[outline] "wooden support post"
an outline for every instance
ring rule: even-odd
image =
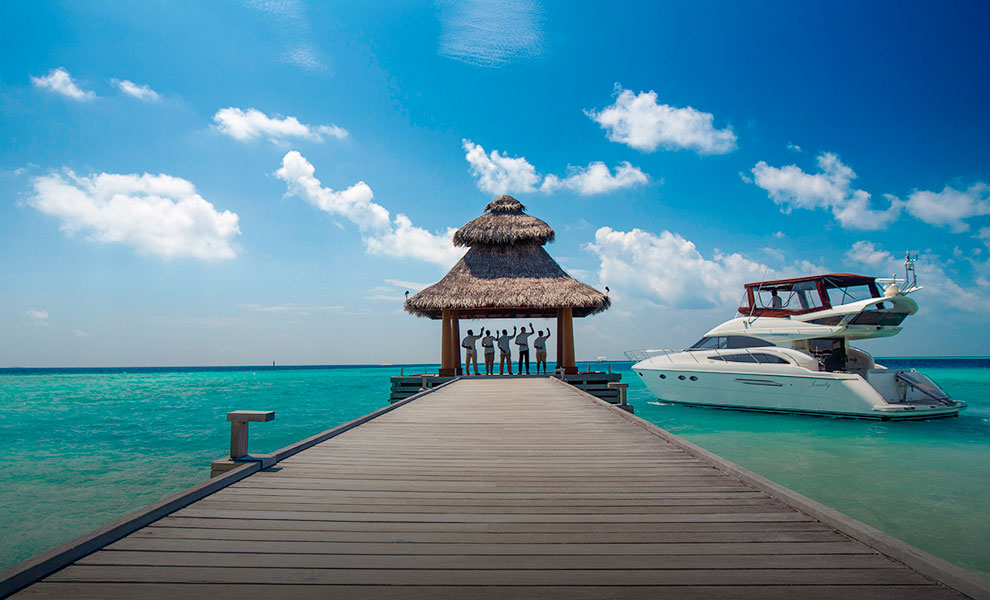
[[[557,325],[555,337],[556,337],[556,352],[555,359],[558,369],[562,367],[563,355],[563,336],[564,332],[563,319],[563,308],[557,308]]]
[[[275,415],[274,411],[235,411],[227,413],[227,419],[231,424],[231,436],[230,459],[243,459],[248,457],[248,426],[250,422],[265,422],[273,420]]]
[[[573,312],[571,307],[564,307],[562,311],[563,330],[562,334],[563,342],[563,358],[561,362],[566,374],[577,374],[577,369],[575,363],[574,338],[573,335]]]
[[[459,317],[457,312],[455,309],[452,313],[452,338],[453,355],[455,359],[454,364],[454,375],[463,375],[463,366],[461,362],[461,348],[460,344],[461,340],[459,325]]]
[[[452,310],[447,309],[442,310],[442,339],[440,376],[453,376],[455,373],[453,358],[453,348],[458,345],[453,340],[451,317]]]
[[[619,395],[619,402],[618,407],[631,413],[633,412],[633,407],[627,404],[627,389],[629,384],[625,382],[609,382],[606,386],[610,389],[618,389]]]

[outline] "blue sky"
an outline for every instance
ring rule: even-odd
[[[611,291],[614,309],[576,324],[578,358],[619,357],[624,349],[683,346],[732,315],[745,281],[839,270],[884,276],[900,270],[904,250],[919,250],[920,311],[897,338],[863,344],[878,355],[990,355],[990,150],[988,146],[986,7],[977,3],[689,3],[540,3],[535,1],[314,3],[261,0],[205,3],[7,3],[0,30],[0,270],[0,366],[303,364],[438,361],[439,326],[401,312],[402,294],[438,280],[458,257],[448,237],[500,193],[512,193],[558,232],[548,251],[576,278]]]

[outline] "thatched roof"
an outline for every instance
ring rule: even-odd
[[[610,305],[610,299],[599,291],[570,277],[541,246],[554,238],[553,230],[544,221],[523,214],[523,205],[510,196],[501,196],[486,207],[486,214],[470,222],[458,231],[453,240],[460,245],[469,245],[470,249],[442,280],[406,300],[405,310],[418,316],[439,319],[444,309],[457,309],[459,318],[552,318],[557,316],[557,309],[571,307],[576,318],[606,310]]]
[[[545,244],[554,240],[554,231],[548,224],[537,218],[524,214],[525,206],[511,196],[502,195],[487,205],[483,215],[471,221],[458,230],[453,237],[454,246],[473,246],[479,244],[512,244],[534,242]]]

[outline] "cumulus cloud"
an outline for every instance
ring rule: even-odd
[[[67,97],[77,101],[85,102],[94,100],[97,96],[94,92],[81,89],[76,82],[64,68],[59,67],[50,71],[47,75],[40,77],[31,76],[31,81],[36,87],[50,91]]]
[[[236,256],[234,237],[240,234],[237,214],[229,211],[219,211],[197,193],[192,183],[183,179],[166,175],[101,173],[90,177],[81,177],[68,170],[33,178],[34,195],[27,201],[30,206],[61,221],[60,229],[70,234],[83,232],[89,240],[104,243],[121,243],[135,248],[138,253],[159,256],[164,258],[190,257],[208,260],[230,259]]]
[[[586,167],[569,167],[567,176],[562,178],[554,175],[543,176],[523,157],[510,157],[506,153],[493,150],[489,153],[480,145],[465,139],[462,143],[471,174],[476,177],[478,189],[493,194],[541,192],[548,193],[566,189],[585,195],[600,194],[647,183],[650,178],[639,169],[626,161],[617,166],[614,173],[601,161],[592,162]]]
[[[969,230],[970,226],[964,219],[990,214],[990,186],[981,182],[971,186],[963,192],[946,185],[942,192],[916,191],[910,194],[905,207],[911,215],[927,223],[938,226],[947,226],[954,232],[964,232]]]
[[[523,157],[510,158],[506,153],[500,153],[495,149],[488,155],[480,144],[475,144],[469,140],[465,139],[461,143],[465,151],[471,174],[476,177],[479,189],[494,194],[529,192],[535,191],[540,180],[535,168]]]
[[[728,254],[716,251],[711,258],[704,257],[694,244],[677,233],[663,231],[658,235],[638,229],[625,232],[603,227],[596,231],[594,242],[586,245],[586,249],[596,254],[600,261],[598,276],[603,285],[608,285],[624,294],[642,297],[658,305],[682,308],[705,308],[738,306],[744,283],[762,279],[765,273],[771,276],[777,274],[765,265],[748,259],[737,253]]]
[[[407,216],[398,213],[393,219],[388,210],[373,201],[373,192],[365,182],[361,181],[339,192],[324,186],[315,176],[315,167],[297,151],[290,151],[282,158],[282,167],[274,173],[287,184],[289,195],[300,197],[315,207],[330,214],[343,217],[357,225],[362,234],[368,253],[399,258],[412,258],[447,266],[454,264],[463,255],[464,250],[453,246],[452,237],[456,229],[449,227],[445,233],[433,233],[413,225]]]
[[[569,167],[568,176],[562,179],[552,175],[546,175],[540,191],[547,192],[553,192],[560,189],[568,189],[584,195],[607,193],[615,190],[648,183],[648,176],[628,162],[624,162],[617,166],[614,176],[604,162],[596,161],[584,168],[578,167]]]
[[[817,159],[820,173],[808,174],[795,164],[778,168],[761,161],[752,169],[754,184],[767,191],[771,199],[787,213],[796,208],[811,210],[820,209],[830,210],[835,218],[845,229],[876,230],[884,228],[899,217],[903,203],[893,195],[884,194],[890,206],[884,210],[876,210],[871,207],[870,194],[852,187],[852,180],[856,178],[855,172],[840,161],[834,153],[822,153]]]
[[[680,108],[658,103],[656,91],[634,93],[630,90],[624,90],[617,83],[615,103],[599,111],[586,110],[585,114],[605,129],[609,140],[625,144],[641,151],[652,152],[661,147],[672,150],[689,149],[702,155],[727,153],[735,150],[737,138],[731,127],[716,129],[713,124],[714,118],[712,114],[699,111],[691,107]]]
[[[126,94],[137,99],[145,101],[157,101],[162,98],[158,93],[147,85],[139,85],[128,80],[111,79],[111,83]]]
[[[918,282],[924,289],[923,293],[934,301],[968,312],[983,314],[990,310],[990,282],[977,278],[975,286],[971,285],[964,286],[948,274],[938,256],[923,256],[915,265]],[[876,274],[897,274],[902,277],[904,272],[903,260],[889,252],[875,247],[871,242],[859,241],[844,256],[851,263],[857,263],[870,267]],[[972,265],[977,272],[990,267],[990,263]]]
[[[251,108],[246,110],[232,107],[217,110],[213,118],[216,130],[239,141],[246,142],[265,137],[273,141],[280,142],[296,139],[301,139],[316,142],[322,142],[326,136],[342,139],[348,137],[348,131],[336,125],[310,125],[304,124],[294,117],[269,116],[259,110]]]
[[[519,59],[529,58],[541,54],[543,47],[543,35],[539,8],[534,0],[465,0],[458,2],[443,2],[440,7],[441,25],[440,54],[472,65],[486,67],[499,67]]]
[[[889,252],[877,249],[872,241],[857,241],[853,245],[845,254],[846,260],[874,267],[887,264],[894,258]]]

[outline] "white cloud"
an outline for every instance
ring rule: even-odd
[[[80,338],[88,337],[89,335],[86,331],[79,329],[74,330],[74,332],[77,337],[82,337]]]
[[[127,80],[112,79],[111,83],[123,92],[128,95],[143,101],[157,101],[162,98],[158,93],[147,85],[139,85]]]
[[[543,34],[540,22],[540,10],[534,0],[464,0],[457,2],[444,2],[440,5],[441,19],[440,54],[472,65],[486,67],[499,67],[515,60],[537,56],[543,51]]]
[[[304,124],[294,117],[267,116],[265,113],[253,108],[245,110],[229,107],[217,111],[213,118],[217,130],[239,141],[247,142],[264,136],[273,141],[284,141],[294,139],[302,139],[321,143],[326,136],[342,139],[348,137],[348,131],[335,125],[310,125]]]
[[[987,288],[989,282],[977,280],[975,286],[962,286],[946,272],[938,255],[923,256],[915,265],[918,284],[924,288],[922,292],[928,299],[925,303],[941,303],[968,312],[984,314],[990,311],[990,292]],[[870,242],[856,242],[845,256],[848,261],[869,266],[877,274],[895,274],[903,278],[904,272],[903,261],[891,253],[877,248]],[[979,271],[990,265],[973,265]]]
[[[24,311],[28,316],[39,321],[46,321],[49,317],[49,313],[44,310],[40,310],[31,309]]]
[[[891,195],[884,195],[891,205],[885,210],[871,209],[870,194],[862,190],[852,189],[851,181],[857,177],[853,170],[842,163],[836,155],[824,152],[816,159],[821,172],[813,174],[806,173],[796,165],[789,165],[779,168],[770,166],[762,160],[752,169],[754,184],[767,191],[771,199],[787,213],[795,207],[810,210],[821,208],[832,211],[833,215],[844,228],[866,230],[882,229],[898,218],[903,202]]]
[[[39,88],[63,95],[77,101],[92,101],[97,97],[95,93],[91,91],[82,90],[64,68],[59,67],[50,71],[46,76],[40,77],[31,77],[32,83]]]
[[[586,249],[596,254],[600,260],[599,281],[624,295],[644,298],[658,305],[682,308],[702,308],[738,306],[744,283],[761,279],[768,270],[767,266],[748,259],[737,253],[727,254],[716,251],[711,259],[705,258],[692,242],[675,233],[664,231],[657,235],[638,229],[624,232],[602,227],[595,232],[595,242],[586,245]]]
[[[569,167],[567,176],[563,178],[553,175],[542,176],[524,157],[509,157],[506,153],[495,150],[489,153],[480,145],[464,138],[462,142],[471,175],[476,176],[478,189],[496,195],[511,193],[530,193],[538,191],[549,194],[564,188],[585,195],[599,194],[647,183],[650,179],[641,170],[627,162],[617,165],[614,175],[604,162],[598,161],[592,162],[586,167]]]
[[[873,267],[875,267],[889,263],[894,259],[889,252],[877,249],[873,243],[868,241],[857,241],[845,255],[846,259],[851,262],[856,262]]]
[[[735,149],[737,138],[731,127],[716,129],[713,125],[714,118],[712,114],[699,111],[691,107],[679,108],[657,102],[657,93],[653,91],[636,94],[616,84],[616,99],[614,104],[599,111],[586,110],[585,114],[606,130],[608,139],[642,151],[653,152],[659,147],[673,150],[686,149],[702,154],[725,154]]]
[[[780,231],[776,231],[773,235],[774,238],[781,239],[787,236],[784,234],[784,232]]]
[[[540,191],[551,192],[561,189],[569,189],[584,195],[607,193],[617,189],[646,184],[649,179],[642,171],[628,162],[624,162],[617,166],[614,176],[604,162],[598,161],[589,164],[587,168],[573,167],[568,168],[569,175],[565,178],[561,179],[553,175],[546,175]]]
[[[360,228],[368,253],[402,258],[413,258],[446,266],[452,265],[464,254],[464,250],[453,246],[452,237],[456,229],[450,227],[445,233],[433,233],[412,225],[411,220],[403,214],[397,214],[393,219],[387,209],[372,201],[373,193],[370,187],[361,181],[342,191],[324,187],[315,176],[315,167],[297,151],[291,151],[283,157],[281,168],[276,171],[276,176],[286,182],[289,195],[300,197],[322,211],[348,219]]]
[[[237,256],[233,241],[240,233],[237,214],[229,211],[219,212],[197,193],[193,184],[183,179],[166,175],[103,173],[89,177],[80,177],[67,170],[64,175],[56,173],[32,179],[34,194],[27,202],[37,210],[61,219],[60,228],[68,233],[84,232],[89,240],[104,243],[121,243],[135,248],[138,253],[165,257],[190,257],[208,260],[228,259]]]
[[[801,153],[802,152],[802,148],[798,145],[791,142],[789,142],[785,145],[787,149],[797,153]]]
[[[477,184],[480,190],[496,195],[508,193],[531,192],[535,191],[540,178],[535,169],[524,157],[511,158],[506,154],[494,150],[487,155],[483,147],[464,138],[462,146],[466,152],[465,157],[470,166],[470,172],[478,179]]]
[[[385,279],[386,285],[375,286],[367,291],[366,299],[371,300],[378,301],[401,302],[405,300],[405,293],[416,293],[432,284],[430,284],[393,279]]]
[[[962,192],[947,185],[942,192],[918,191],[911,193],[906,204],[907,210],[913,216],[927,223],[938,226],[947,226],[954,232],[966,232],[971,227],[964,220],[972,217],[990,214],[990,186],[984,183],[976,183]]]
[[[974,237],[978,239],[984,243],[990,249],[990,227],[982,227]]]

